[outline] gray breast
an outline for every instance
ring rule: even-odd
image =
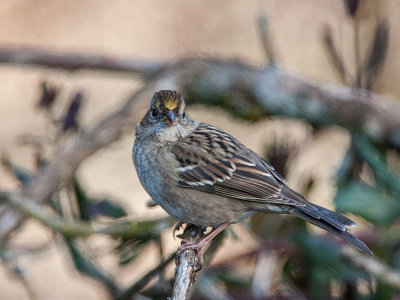
[[[161,174],[159,174],[159,166],[157,163],[157,150],[149,145],[140,141],[135,141],[133,152],[133,159],[139,179],[140,179],[141,183],[145,189],[156,202],[158,197],[161,191]]]

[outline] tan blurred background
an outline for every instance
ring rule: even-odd
[[[142,0],[138,1],[118,0],[49,1],[3,0],[0,7],[0,46],[40,46],[49,49],[129,56],[167,62],[192,55],[211,55],[224,58],[237,58],[255,65],[264,64],[265,56],[257,36],[256,17],[261,9],[267,13],[280,66],[310,78],[324,82],[338,82],[322,47],[321,34],[326,23],[332,27],[338,46],[351,66],[354,60],[351,43],[353,31],[341,1],[311,0],[304,1],[286,0],[253,1],[247,0],[192,1],[176,0]],[[84,125],[89,127],[101,117],[118,107],[141,83],[133,77],[114,73],[83,71],[73,73],[37,68],[20,67],[1,64],[0,69],[0,155],[6,154],[18,164],[33,168],[32,150],[18,146],[17,137],[25,133],[42,134],[46,132],[46,123],[33,106],[39,95],[39,81],[48,79],[62,86],[61,101],[57,107],[60,112],[64,110],[70,95],[82,89],[86,97],[82,116]],[[93,195],[113,195],[120,200],[134,218],[144,218],[165,213],[159,208],[146,208],[147,195],[139,185],[131,160],[131,148],[133,144],[133,127],[132,134],[89,158],[79,169],[79,176]],[[65,254],[62,246],[53,244],[38,256],[24,255],[20,261],[20,267],[26,271],[26,276],[34,287],[39,299],[104,299],[106,294],[97,283],[78,274]],[[311,200],[329,205],[334,192],[329,184],[348,142],[346,134],[338,129],[333,129],[302,149],[293,165],[287,181],[294,187],[299,184],[299,174],[323,168],[324,177],[311,194]],[[387,62],[379,81],[375,85],[376,92],[400,99],[400,87],[398,83],[400,26],[400,1],[378,1],[370,0],[360,18],[362,23],[361,40],[366,46],[370,40],[372,26],[378,16],[387,16],[390,28],[390,41]],[[253,149],[262,153],[265,141],[276,136],[294,136],[300,140],[306,136],[307,128],[300,122],[292,122],[282,131],[279,120],[263,121],[256,124],[239,123],[223,112],[209,112],[206,108],[197,107],[189,109],[196,119],[210,123],[227,130]],[[22,247],[37,247],[52,239],[51,233],[35,222],[29,220],[13,239],[13,243]],[[0,265],[0,299],[27,299],[26,292],[10,273]],[[151,248],[137,269],[127,269],[117,276],[120,284],[127,284],[142,275],[155,256],[155,250]],[[16,188],[17,183],[0,167],[0,189]],[[249,247],[255,242],[243,232],[243,237],[248,243],[229,242],[240,251],[244,244]],[[113,272],[113,262],[110,258],[101,263]],[[167,235],[172,250],[179,244]],[[313,151],[320,152],[318,158],[312,155]],[[250,126],[255,134],[248,135]],[[101,240],[96,242],[101,249]]]

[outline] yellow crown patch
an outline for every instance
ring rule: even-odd
[[[155,93],[153,98],[154,100],[154,106],[160,109],[177,110],[183,110],[185,106],[183,98],[178,92],[170,90],[162,90]]]

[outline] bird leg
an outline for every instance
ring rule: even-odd
[[[201,240],[197,242],[185,240],[182,240],[182,245],[178,248],[177,255],[177,259],[184,251],[189,250],[193,250],[196,252],[198,259],[198,263],[199,267],[196,271],[200,271],[202,267],[204,262],[203,257],[202,251],[201,251],[204,246],[208,245],[209,242],[221,232],[225,229],[231,224],[229,223],[223,223],[213,230]]]

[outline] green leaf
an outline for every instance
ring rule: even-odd
[[[77,179],[75,177],[73,182],[74,186],[74,190],[76,197],[80,213],[81,219],[84,220],[90,220],[90,215],[89,210],[90,202],[84,189]]]
[[[400,198],[400,179],[386,164],[383,154],[379,152],[373,144],[365,137],[361,135],[353,135],[354,142],[353,144],[361,158],[370,166],[373,171],[377,181],[377,185],[380,185],[388,189],[394,193]]]
[[[89,210],[90,217],[99,215],[108,216],[114,218],[118,218],[126,216],[127,214],[123,207],[117,203],[110,200],[105,199],[99,201],[90,203]]]
[[[9,173],[23,185],[27,185],[31,180],[32,176],[32,172],[25,168],[20,166],[13,163],[5,157],[1,158],[1,163],[4,168],[9,171]]]
[[[335,201],[337,208],[340,212],[349,212],[358,215],[375,224],[380,225],[387,225],[389,224],[400,215],[400,202],[390,195],[382,191],[362,183],[353,182],[346,185],[339,189],[334,201]]]
[[[81,219],[86,220],[90,220],[100,215],[104,216],[108,216],[114,218],[114,219],[126,216],[127,214],[123,207],[119,204],[111,200],[107,199],[94,199],[88,196],[81,184],[80,184],[76,178],[74,181],[74,190],[76,195],[79,208],[80,209]]]

